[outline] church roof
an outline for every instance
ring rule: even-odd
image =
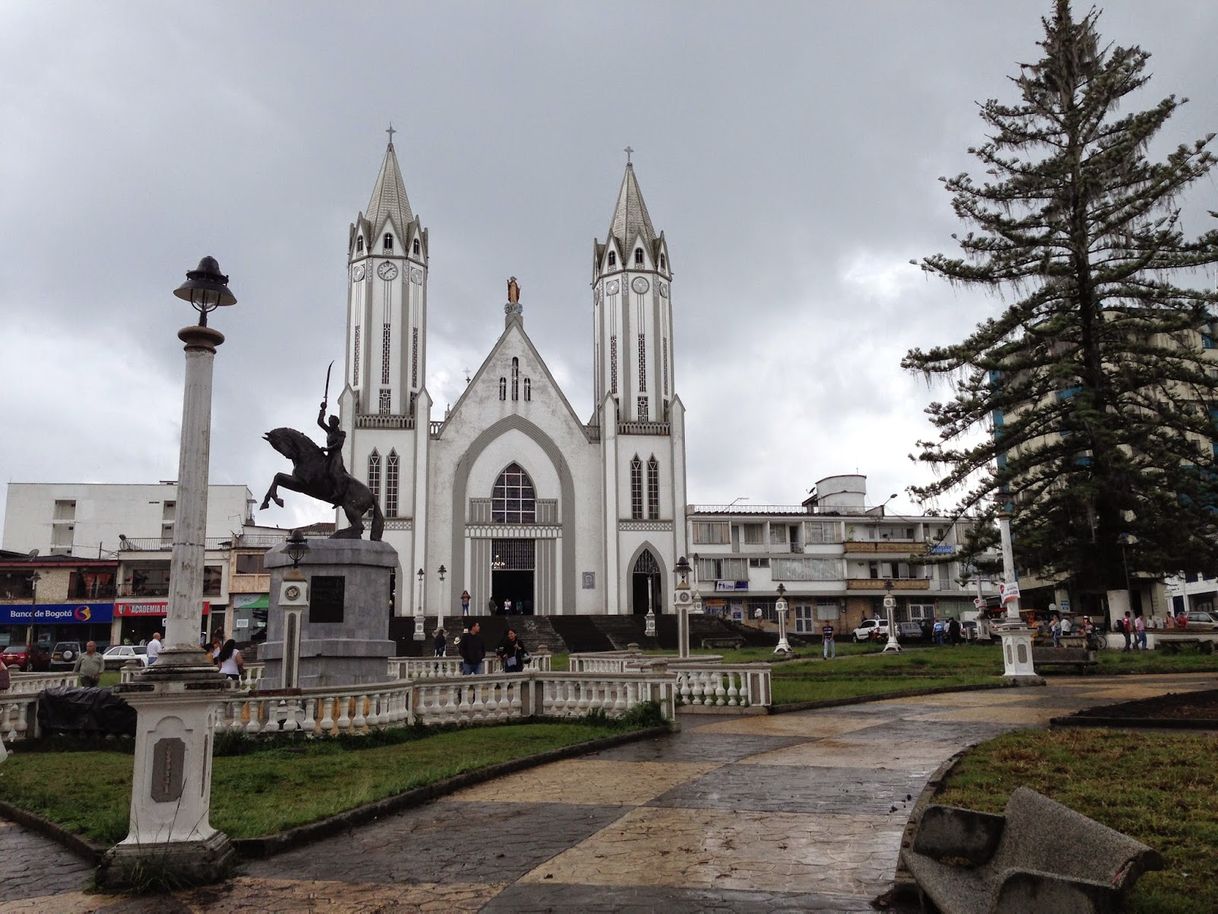
[[[656,239],[656,233],[652,224],[635,175],[632,164],[628,162],[619,192],[616,206],[609,230],[609,236],[618,240],[620,248],[624,251],[634,244],[637,237],[642,236],[645,243],[651,247]]]
[[[397,232],[403,232],[414,219],[407,195],[404,181],[398,163],[392,141],[390,141],[365,214],[372,227],[373,232],[379,230],[387,217],[392,219]]]

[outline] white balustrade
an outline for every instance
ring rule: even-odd
[[[10,690],[0,694],[0,740],[10,743],[37,737],[37,709],[38,693],[34,692],[14,695]]]
[[[771,694],[771,671],[768,663],[727,665],[716,664],[698,665],[685,664],[674,668],[676,692],[680,703],[695,706],[739,707],[768,706],[772,703]]]
[[[75,687],[78,683],[78,675],[74,672],[69,671],[60,673],[29,673],[11,672],[10,677],[10,686],[6,694],[36,694],[47,688]]]
[[[247,663],[241,672],[238,687],[239,689],[253,691],[261,688],[265,667],[265,663]],[[144,671],[145,667],[130,665],[124,665],[120,670],[120,683],[128,683],[133,681]]]
[[[457,656],[445,657],[391,657],[388,662],[388,675],[391,680],[410,680],[440,678],[461,675],[461,658]],[[552,656],[548,653],[532,655],[526,670],[541,672],[549,672],[552,667]],[[483,658],[483,673],[489,675],[502,673],[502,665],[500,659],[492,653]]]

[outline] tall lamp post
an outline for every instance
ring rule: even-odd
[[[437,575],[441,585],[441,598],[439,602],[439,607],[437,629],[442,628],[444,623],[445,610],[447,601],[447,595],[443,586],[446,578],[447,570],[444,564],[441,564],[438,569]]]
[[[417,597],[415,605],[415,623],[414,640],[419,641],[425,640],[424,623],[425,620],[423,603],[424,595],[424,587],[425,571],[420,567],[417,571],[416,575],[417,579]]]
[[[777,587],[777,598],[775,604],[776,613],[778,618],[779,634],[779,640],[774,650],[774,654],[783,653],[788,654],[792,652],[788,641],[786,629],[786,618],[788,605],[785,596],[786,589],[784,584],[780,582]]]
[[[894,588],[893,580],[889,579],[885,583],[885,595],[883,599],[883,604],[886,611],[888,623],[888,640],[882,652],[890,652],[901,653],[901,648],[896,633],[896,628],[894,614],[897,601],[892,592]]]
[[[1017,572],[1014,560],[1011,530],[1011,510],[1005,493],[999,496],[1003,501],[998,511],[998,517],[1003,561],[1004,581],[1000,586],[1000,597],[1006,608],[1005,621],[997,626],[1001,639],[1004,663],[1004,680],[1016,684],[1044,684],[1044,680],[1035,673],[1032,651],[1032,632],[1022,619],[1020,612]]]
[[[280,610],[283,614],[283,637],[284,651],[282,669],[282,687],[288,689],[299,688],[300,648],[304,609],[308,601],[308,581],[299,566],[310,548],[301,530],[297,529],[285,541],[285,552],[293,564],[283,576],[282,593],[288,599],[280,599]]]
[[[167,871],[184,882],[212,882],[226,872],[234,852],[228,838],[209,824],[212,736],[215,702],[230,684],[197,647],[202,600],[210,446],[213,360],[225,336],[206,325],[209,312],[236,303],[216,259],[205,256],[173,295],[190,303],[199,315],[198,322],[177,332],[186,354],[176,513],[170,573],[170,590],[165,629],[165,645],[156,664],[117,691],[137,712],[129,835],[107,853],[98,877],[103,885],[129,886],[152,872]]]
[[[30,648],[28,653],[27,668],[33,671],[33,650],[36,643],[35,637],[36,631],[37,601],[37,588],[42,575],[36,570],[30,574],[31,596],[31,610],[29,630],[29,635],[27,642]]]
[[[653,577],[651,573],[648,573],[647,580],[647,595],[648,599],[647,608],[647,612],[645,618],[645,636],[649,638],[654,638],[656,634],[656,619],[653,606]]]
[[[691,599],[689,578],[691,567],[685,556],[681,556],[674,567],[674,573],[676,577],[674,600],[674,606],[677,614],[678,630],[678,654],[680,658],[689,658],[690,652],[689,614],[691,606]]]

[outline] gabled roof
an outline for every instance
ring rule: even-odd
[[[635,176],[632,163],[628,163],[623,178],[609,231],[609,236],[617,239],[620,249],[625,251],[633,245],[637,237],[641,236],[647,245],[651,246],[657,237]]]
[[[379,231],[386,218],[391,218],[397,232],[404,233],[414,218],[407,195],[404,181],[398,163],[392,142],[390,141],[365,214],[372,227],[371,231]]]

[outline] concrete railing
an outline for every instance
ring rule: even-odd
[[[237,688],[244,690],[257,690],[261,687],[265,669],[265,663],[249,663],[244,666]],[[131,683],[144,671],[145,667],[129,663],[120,668],[120,683]]]
[[[69,687],[77,685],[79,675],[71,671],[52,673],[11,673],[10,686],[7,694],[35,694],[49,688]]]
[[[718,664],[687,664],[674,667],[677,696],[680,703],[693,706],[766,707],[772,705],[771,668],[768,663],[726,665]]]
[[[388,675],[390,679],[404,680],[413,680],[425,678],[436,678],[460,675],[461,658],[457,656],[447,657],[391,657],[388,662]],[[533,654],[526,669],[539,672],[549,672],[552,668],[552,654]],[[484,673],[489,674],[502,672],[500,659],[493,654],[484,657]]]
[[[38,734],[37,717],[38,692],[15,694],[7,691],[0,694],[0,740],[9,743],[36,738]]]

